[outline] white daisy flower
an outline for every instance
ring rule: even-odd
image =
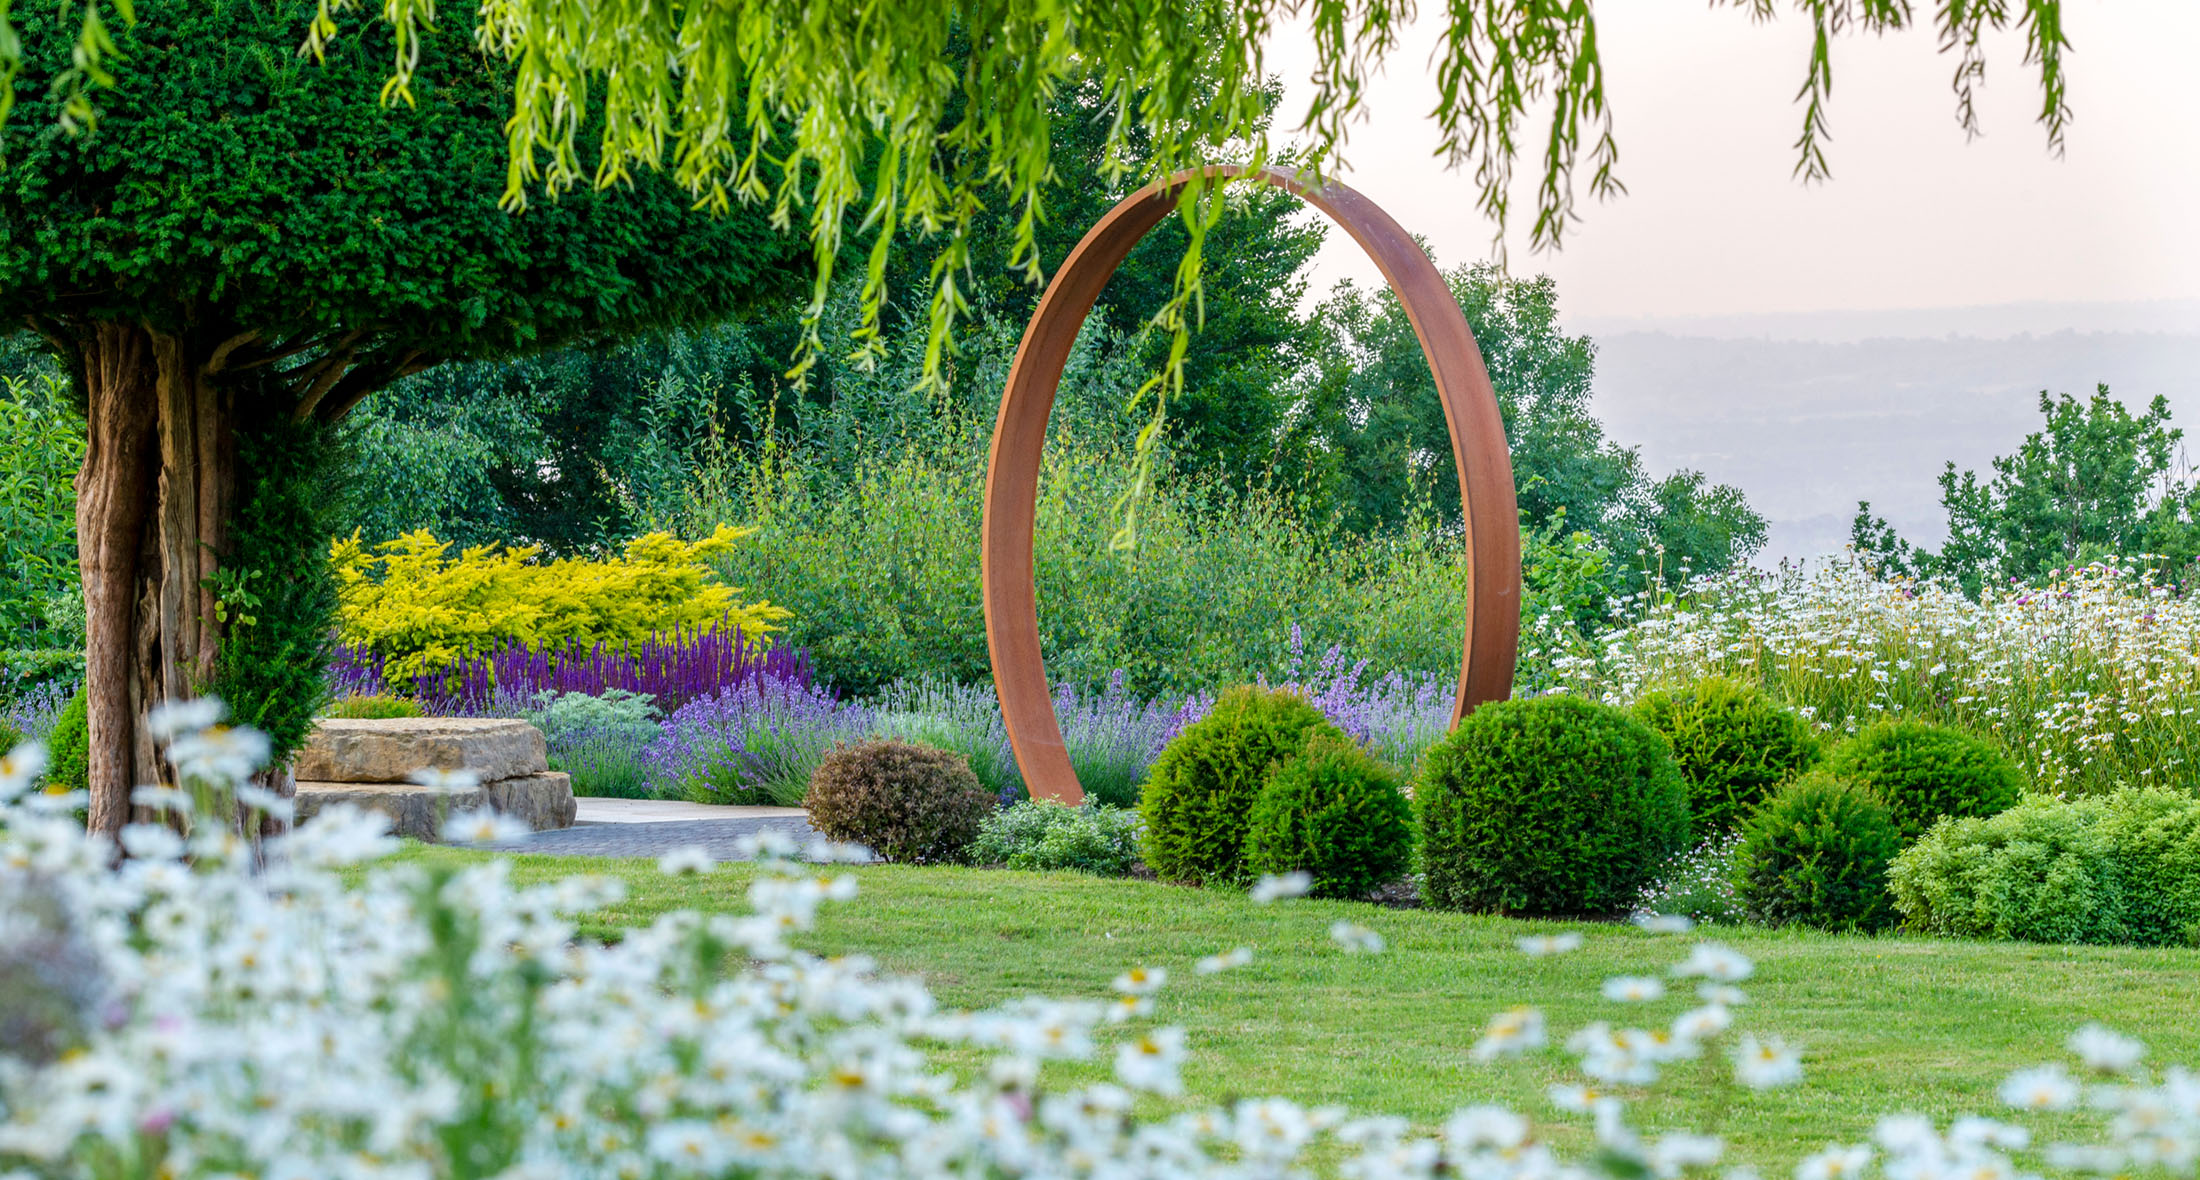
[[[1253,952],[1250,947],[1240,946],[1226,952],[1201,958],[1195,965],[1195,972],[1201,975],[1212,975],[1247,965],[1253,960]]]
[[[2135,1039],[2121,1035],[2096,1022],[2089,1022],[2071,1034],[2065,1044],[2088,1069],[2103,1073],[2129,1073],[2146,1054],[2146,1045]]]
[[[1655,934],[1685,934],[1695,929],[1695,921],[1684,915],[1664,914],[1640,915],[1633,919],[1634,924],[1647,932]]]
[[[2073,1108],[2079,1096],[2079,1088],[2060,1065],[2047,1065],[2013,1072],[2007,1077],[1999,1089],[1999,1097],[2012,1107],[2035,1111],[2064,1111]]]
[[[1760,1040],[1753,1035],[1744,1035],[1734,1051],[1733,1058],[1737,1080],[1752,1089],[1763,1090],[1782,1087],[1801,1081],[1803,1074],[1799,1051],[1776,1036]]]
[[[1303,897],[1311,890],[1313,883],[1312,875],[1304,870],[1278,875],[1263,875],[1250,890],[1251,900],[1258,904],[1265,904],[1278,900]]]
[[[1538,1008],[1523,1006],[1504,1011],[1492,1017],[1470,1055],[1475,1062],[1487,1062],[1503,1056],[1516,1056],[1526,1052],[1543,1048],[1548,1043],[1544,1016]]]
[[[1525,955],[1537,958],[1566,953],[1579,949],[1585,943],[1581,933],[1569,931],[1557,934],[1524,936],[1516,940],[1515,946]]]
[[[1185,1031],[1174,1026],[1152,1031],[1131,1039],[1118,1047],[1115,1064],[1116,1077],[1124,1086],[1167,1096],[1182,1094],[1181,1067],[1187,1055]]]
[[[423,768],[408,774],[408,781],[421,786],[433,793],[447,795],[471,792],[480,785],[480,775],[476,772],[464,769],[449,770],[433,768]]]
[[[533,829],[524,822],[491,809],[485,808],[453,815],[443,825],[441,836],[445,843],[470,844],[506,843],[524,840],[533,835]]]
[[[154,707],[147,716],[147,728],[155,741],[171,741],[180,736],[210,728],[220,722],[225,712],[225,706],[217,697],[203,697],[195,700],[183,701],[168,701]]]
[[[1363,925],[1340,919],[1330,927],[1330,937],[1347,953],[1361,953],[1378,954],[1384,951],[1387,944],[1380,934]]]
[[[669,851],[659,858],[658,865],[660,872],[666,875],[677,876],[710,873],[716,866],[716,860],[706,849],[698,845],[686,845]]]
[[[1658,1000],[1666,994],[1664,984],[1654,977],[1638,976],[1618,976],[1605,979],[1601,991],[1605,999],[1620,1002],[1646,1002]]]
[[[1671,969],[1671,974],[1677,977],[1700,976],[1717,983],[1738,983],[1748,978],[1753,972],[1753,963],[1749,958],[1721,943],[1705,942],[1694,946],[1689,957]]]

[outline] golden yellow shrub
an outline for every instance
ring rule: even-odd
[[[727,551],[752,531],[721,525],[709,538],[687,543],[660,531],[634,539],[618,559],[536,561],[539,548],[475,547],[449,558],[450,545],[422,529],[370,548],[357,535],[333,542],[330,557],[341,590],[340,635],[346,644],[373,649],[385,658],[384,675],[399,684],[462,659],[479,658],[518,640],[536,651],[575,643],[638,642],[660,632],[736,627],[763,643],[789,611],[766,602],[739,604],[737,588],[711,583],[706,560]]]

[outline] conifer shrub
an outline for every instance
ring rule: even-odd
[[[1743,822],[1735,867],[1736,890],[1749,920],[1772,926],[1798,924],[1832,930],[1877,930],[1889,924],[1895,915],[1887,890],[1887,870],[1903,845],[1888,806],[1866,787],[1818,769],[1775,789]]]
[[[1713,836],[1735,828],[1770,791],[1816,764],[1823,755],[1822,743],[1801,716],[1772,702],[1756,685],[1722,677],[1709,677],[1682,689],[1647,693],[1634,707],[1634,716],[1667,738],[1688,791],[1692,823],[1699,838]]]
[[[1909,927],[1934,935],[2081,944],[2200,945],[2200,800],[2163,787],[2128,790],[2066,800],[2037,795],[1993,816],[1956,819],[1938,826],[1896,857],[1890,873],[1891,898]]]
[[[367,720],[418,718],[425,714],[419,702],[386,694],[348,696],[331,701],[321,716],[332,719]]]
[[[1305,750],[1309,738],[1316,733],[1344,736],[1318,709],[1298,694],[1244,685],[1223,693],[1207,716],[1189,726],[1168,744],[1152,767],[1139,804],[1145,827],[1143,843],[1145,863],[1163,880],[1186,883],[1233,883],[1246,879],[1245,842],[1252,809],[1276,764]]]
[[[340,638],[347,644],[371,650],[383,659],[382,676],[391,683],[406,683],[459,661],[480,658],[518,641],[542,651],[595,643],[636,644],[676,630],[737,629],[752,640],[767,637],[790,612],[766,602],[741,604],[736,588],[714,582],[708,565],[753,531],[722,525],[706,539],[687,543],[659,531],[630,540],[617,558],[538,561],[539,548],[470,547],[452,559],[449,546],[422,529],[369,549],[356,534],[331,546],[330,556],[340,594]]]
[[[45,778],[49,785],[70,791],[86,789],[88,784],[88,731],[87,698],[85,690],[81,687],[64,707],[47,739],[48,761]]]
[[[1247,867],[1255,875],[1306,871],[1313,877],[1313,896],[1356,900],[1401,877],[1409,867],[1413,836],[1410,806],[1392,769],[1346,737],[1315,732],[1301,753],[1280,761],[1257,798],[1251,812],[1246,845]]]
[[[1622,912],[1635,900],[1657,867],[1688,841],[1687,791],[1664,739],[1622,710],[1575,697],[1548,696],[1484,704],[1425,754],[1415,796],[1421,819],[1424,903],[1437,908],[1519,914],[1598,915]]]
[[[1996,814],[2016,804],[2023,795],[2025,781],[2019,768],[1991,742],[1959,729],[1917,721],[1891,720],[1871,724],[1834,748],[1824,763],[1829,772],[1868,788],[1886,802],[1905,844],[1918,839],[1943,817],[1981,817]]]
[[[982,786],[962,755],[904,741],[877,739],[840,745],[826,755],[811,778],[804,802],[812,826],[832,840],[860,843],[888,862],[921,864],[960,862],[979,834],[983,821],[996,810],[996,796]]]

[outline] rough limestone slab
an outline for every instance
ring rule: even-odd
[[[391,816],[394,835],[428,841],[437,839],[443,818],[489,805],[539,831],[571,826],[577,808],[568,775],[554,771],[497,781],[465,792],[441,793],[417,785],[298,781],[295,820],[301,824],[328,806],[345,803]]]
[[[367,720],[323,719],[295,759],[293,773],[301,782],[334,783],[403,784],[416,772],[426,769],[474,772],[484,783],[536,775],[548,771],[543,733],[524,721],[505,719],[443,718],[399,718]]]

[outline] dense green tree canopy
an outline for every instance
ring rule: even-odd
[[[1488,265],[1454,268],[1447,276],[1478,342],[1504,417],[1524,524],[1587,530],[1631,565],[1637,548],[1650,560],[1662,553],[1667,571],[1714,572],[1749,558],[1766,540],[1765,523],[1731,486],[1706,487],[1701,473],[1685,471],[1653,481],[1636,451],[1608,439],[1591,409],[1595,347],[1587,337],[1566,335],[1559,326],[1555,284],[1547,277],[1514,281]],[[1291,421],[1313,500],[1335,506],[1356,529],[1395,522],[1424,496],[1442,520],[1456,519],[1459,499],[1447,428],[1431,374],[1403,308],[1387,289],[1370,291],[1345,283],[1317,309],[1310,324],[1315,362],[1303,405]]]
[[[2013,579],[2035,583],[2059,568],[2105,558],[2133,559],[2148,554],[2169,578],[2188,579],[2200,562],[2200,483],[2188,466],[2166,399],[2158,396],[2136,416],[2101,384],[2087,401],[2041,391],[2039,404],[2046,428],[2028,435],[2014,453],[1992,459],[1990,479],[1948,463],[1939,479],[1949,536],[1938,552],[1911,545],[1862,502],[1852,526],[1852,545],[1864,559],[1897,574],[1950,577],[1974,595],[1988,584]]]
[[[337,507],[324,486],[331,425],[388,382],[454,360],[611,341],[648,328],[707,322],[791,289],[800,247],[753,208],[701,213],[668,174],[644,171],[615,193],[578,190],[516,216],[496,204],[515,71],[456,30],[415,33],[406,50],[415,67],[407,105],[382,105],[390,31],[332,46],[320,64],[296,55],[316,12],[300,0],[150,0],[116,36],[97,129],[67,130],[71,72],[82,64],[77,27],[48,5],[17,10],[24,59],[0,163],[0,320],[29,325],[61,360],[87,424],[85,462],[77,480],[77,545],[84,588],[92,820],[105,830],[123,822],[129,787],[160,775],[142,713],[156,701],[215,691],[281,745],[298,740],[321,691],[320,657],[334,600],[321,551]]]
[[[1316,64],[1308,109],[1286,112],[1285,131],[1302,138],[1300,162],[1320,173],[1333,164],[1371,76],[1387,62],[1415,8],[1412,0],[918,0],[882,6],[779,0],[572,6],[559,0],[496,0],[477,9],[477,43],[518,66],[516,87],[492,106],[510,111],[502,195],[516,206],[544,193],[618,184],[663,167],[690,193],[719,209],[745,202],[806,226],[817,264],[807,339],[812,344],[850,224],[870,229],[861,338],[875,343],[892,250],[908,231],[943,243],[930,259],[928,379],[938,374],[943,346],[975,280],[967,234],[990,199],[1014,210],[1011,269],[1037,269],[1062,130],[1056,97],[1071,86],[1096,85],[1104,115],[1101,160],[1109,177],[1130,185],[1222,159],[1272,159],[1265,46],[1290,21],[1312,39]],[[1622,192],[1593,5],[1460,0],[1443,10],[1433,118],[1450,161],[1470,169],[1482,213],[1509,221],[1516,158],[1537,150],[1533,240],[1556,245],[1577,213],[1577,173],[1596,197]],[[1828,105],[1837,39],[1928,26],[1956,65],[1952,87],[1957,120],[1973,133],[1989,32],[2020,29],[2041,91],[2040,122],[2058,148],[2066,119],[2061,0],[1933,0],[1922,14],[1907,0],[1794,0],[1815,34],[1799,88],[1798,175],[1827,176]],[[86,91],[114,61],[102,12],[131,13],[127,0],[68,0],[60,15],[81,20],[74,63],[55,73],[57,105],[33,119],[76,126],[95,113]],[[415,102],[439,84],[434,0],[387,0],[389,101]],[[1198,183],[1183,190],[1187,254],[1155,322],[1181,339],[1200,300],[1204,237],[1222,213],[1217,193]],[[305,42],[318,55],[367,36],[336,18],[360,0],[322,0]],[[0,8],[0,80],[17,68],[18,48]],[[1759,21],[1775,14],[1776,0],[1723,0]],[[1172,364],[1150,392],[1180,389],[1182,373]],[[1529,124],[1547,117],[1549,131],[1530,147]]]

